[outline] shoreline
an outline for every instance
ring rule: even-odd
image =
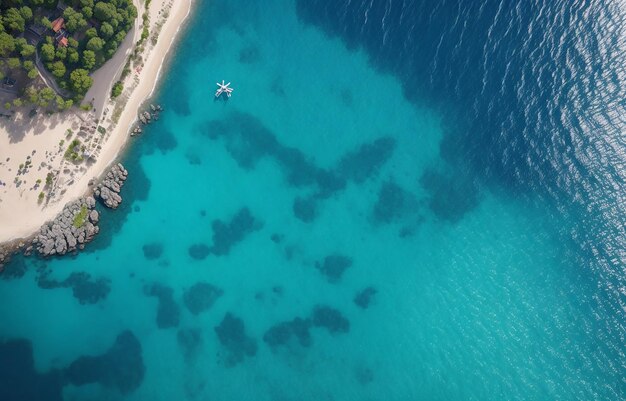
[[[164,0],[160,2],[154,0],[149,11],[151,32],[158,24],[163,5],[166,4],[168,14],[160,27],[156,44],[146,48],[141,55],[144,59],[139,69],[135,67],[126,78],[124,93],[114,102],[108,100],[109,93],[101,94],[108,97],[104,107],[109,116],[108,120],[101,118],[100,125],[109,127],[111,131],[107,133],[96,161],[85,170],[75,181],[72,174],[70,182],[58,198],[42,207],[37,204],[23,206],[24,213],[11,213],[10,207],[5,200],[0,198],[0,220],[8,220],[0,224],[0,247],[14,251],[36,235],[41,227],[61,213],[67,204],[92,193],[93,189],[89,184],[102,178],[106,171],[122,157],[125,149],[129,143],[130,131],[137,121],[139,112],[155,93],[158,87],[163,70],[169,60],[170,51],[178,41],[181,28],[185,28],[192,10],[194,0],[178,0],[170,1]],[[27,192],[26,199],[22,199],[24,190],[18,191],[16,188],[14,196],[19,195],[18,199],[8,199],[16,204],[23,205],[24,201],[34,201]],[[117,121],[112,121],[111,116],[115,103],[125,101]],[[80,110],[62,114],[75,125],[77,117],[82,119]],[[61,162],[61,169],[65,165]],[[29,206],[34,210],[27,210]]]

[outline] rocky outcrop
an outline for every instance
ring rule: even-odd
[[[33,240],[32,245],[37,252],[43,256],[62,255],[79,249],[83,249],[85,244],[91,241],[99,231],[97,224],[99,217],[99,213],[94,209],[96,201],[93,197],[89,196],[75,201],[66,205],[62,212],[52,221],[45,224],[40,230]]]
[[[111,168],[104,178],[96,187],[94,191],[95,196],[99,197],[103,204],[109,208],[116,209],[122,201],[122,197],[120,195],[121,188],[128,176],[128,172],[120,162]]]

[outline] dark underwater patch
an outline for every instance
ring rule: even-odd
[[[27,270],[27,265],[24,257],[20,255],[18,255],[11,257],[11,260],[0,269],[0,278],[4,280],[11,280],[18,279],[24,276]]]
[[[176,148],[178,144],[176,138],[172,132],[161,127],[156,134],[150,136],[154,142],[157,149],[158,149],[164,154]]]
[[[312,341],[310,333],[311,323],[310,319],[304,319],[297,317],[292,320],[278,323],[267,330],[263,337],[264,342],[272,348],[279,346],[285,346],[290,342],[292,338],[297,340],[299,345],[303,347],[311,347]]]
[[[152,243],[144,244],[142,248],[144,256],[147,260],[154,260],[160,258],[163,252],[163,244],[158,242],[150,242]]]
[[[374,375],[373,371],[369,368],[365,366],[358,366],[354,371],[357,382],[362,385],[366,385],[370,383],[374,380]]]
[[[327,329],[332,334],[349,332],[350,328],[350,322],[343,316],[339,310],[328,306],[320,305],[314,308],[312,315],[312,322],[313,326]]]
[[[377,199],[372,212],[374,222],[378,223],[387,224],[391,223],[403,217],[408,213],[417,209],[418,203],[413,195],[392,181],[385,181],[379,190]]]
[[[81,305],[94,304],[102,300],[106,299],[110,291],[110,280],[106,278],[99,278],[92,280],[90,275],[85,272],[77,272],[71,273],[65,280],[61,281],[48,278],[48,273],[44,272],[38,276],[37,281],[38,286],[43,289],[71,288],[73,296],[79,301]]]
[[[7,401],[63,401],[62,390],[64,383],[62,372],[58,370],[54,370],[41,374],[35,369],[32,345],[28,339],[15,339],[0,343],[0,400]]]
[[[359,307],[363,309],[367,309],[372,301],[374,296],[379,292],[373,287],[370,286],[363,289],[356,294],[353,300],[355,304]]]
[[[321,274],[323,274],[329,282],[334,283],[340,280],[342,276],[347,269],[352,266],[353,262],[351,258],[340,254],[331,254],[333,255],[326,256],[323,261],[319,261],[315,263],[315,266]]]
[[[174,301],[172,288],[156,283],[153,284],[145,287],[144,290],[145,294],[149,296],[156,297],[158,300],[156,323],[159,329],[165,329],[178,326],[180,321],[180,306]]]
[[[383,137],[377,139],[370,143],[362,144],[357,150],[350,152],[343,156],[338,165],[337,171],[341,176],[358,184],[363,182],[377,173],[380,169],[392,156],[397,142],[391,137]]]
[[[200,328],[189,328],[187,329],[182,329],[178,330],[177,335],[177,341],[182,351],[184,357],[187,362],[191,361],[197,353],[203,343],[202,332]]]
[[[254,168],[257,161],[264,157],[273,158],[281,167],[289,185],[297,187],[317,185],[321,192],[333,192],[345,186],[343,180],[332,173],[316,166],[306,155],[296,148],[288,147],[279,142],[275,134],[268,129],[255,117],[247,113],[233,112],[226,123],[223,119],[208,122],[201,130],[212,140],[220,138],[224,139],[227,150],[242,168],[249,169]]]
[[[309,317],[296,317],[291,320],[280,322],[270,327],[265,333],[262,340],[274,351],[281,347],[287,347],[292,344],[307,348],[313,344],[313,340],[311,335],[310,330],[314,328],[323,328],[327,330],[332,334],[343,334],[348,332],[350,328],[350,322],[342,315],[340,311],[331,307],[323,305],[319,305],[314,308]]]
[[[293,203],[293,212],[295,217],[304,222],[307,223],[314,221],[317,216],[317,202],[313,198],[309,197],[305,198],[297,197]]]
[[[141,343],[131,331],[126,330],[118,335],[114,344],[107,352],[99,356],[83,356],[74,361],[66,371],[67,377],[72,384],[78,386],[93,383],[98,383],[109,388],[117,389],[121,394],[128,394],[140,386],[144,378],[145,368],[143,361]]]
[[[198,260],[202,260],[206,258],[210,253],[210,249],[207,245],[203,244],[194,244],[189,247],[188,252],[190,256],[194,259]]]
[[[428,206],[435,216],[441,220],[453,223],[460,221],[464,215],[477,207],[479,203],[479,188],[473,179],[464,174],[450,173],[443,173],[437,170],[429,169],[423,173],[420,179],[421,186],[429,192],[429,197]]]
[[[243,320],[230,313],[226,313],[223,319],[219,325],[215,327],[215,331],[222,346],[227,352],[226,358],[223,361],[225,365],[231,367],[239,363],[243,362],[246,357],[252,357],[256,355],[257,351],[257,345],[256,340],[250,337],[246,334]]]
[[[251,45],[245,47],[240,50],[239,55],[239,62],[246,64],[250,64],[257,63],[261,58],[261,54],[258,46]]]
[[[211,308],[215,302],[223,295],[223,291],[219,288],[206,282],[200,282],[195,284],[187,290],[185,292],[183,296],[183,301],[188,310],[194,315],[197,315]]]
[[[262,223],[254,218],[247,208],[242,208],[233,216],[229,222],[224,222],[218,219],[212,221],[213,237],[213,245],[209,251],[217,256],[227,255],[232,247],[245,239],[246,236],[253,232],[258,230],[262,227]]]

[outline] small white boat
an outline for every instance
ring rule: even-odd
[[[232,93],[234,89],[229,87],[230,83],[230,82],[226,84],[224,80],[222,80],[222,83],[215,83],[218,87],[217,92],[216,90],[215,96],[216,98],[221,97],[222,93],[226,93],[227,97],[231,98],[231,93]]]

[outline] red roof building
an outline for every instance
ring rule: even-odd
[[[63,27],[64,29],[64,18],[60,17],[56,19],[51,23],[52,29],[55,33],[60,31]]]
[[[60,46],[67,47],[68,45],[68,41],[67,37],[63,37],[58,41],[60,42],[58,42]]]

